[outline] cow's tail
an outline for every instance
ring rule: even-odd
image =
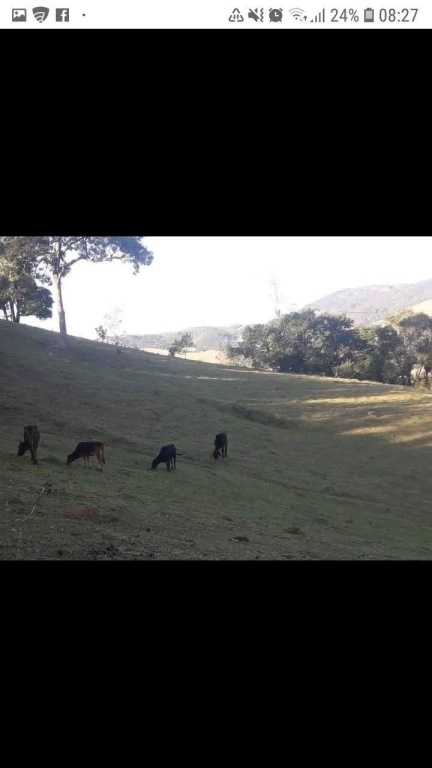
[[[105,463],[104,452],[104,448],[102,444],[102,459],[104,465]]]

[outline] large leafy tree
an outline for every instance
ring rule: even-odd
[[[386,359],[384,381],[395,384],[399,379],[408,380],[412,367],[416,364],[432,367],[432,318],[424,313],[414,313],[411,309],[388,318],[388,325],[381,329],[381,334],[392,340],[383,350]]]
[[[38,282],[49,282],[40,268],[38,260],[45,252],[48,244],[46,238],[30,237],[0,237],[0,308],[6,320],[19,323],[22,316],[34,316],[40,319],[46,319],[51,317],[53,300],[50,291],[46,288],[38,284]]]
[[[29,252],[34,247],[33,260],[38,277],[42,277],[46,282],[52,283],[59,317],[60,333],[67,334],[66,317],[62,294],[62,281],[70,272],[73,266],[80,261],[101,262],[108,262],[119,260],[132,266],[135,275],[139,272],[140,267],[151,264],[153,259],[153,255],[144,244],[142,237],[127,237],[101,236],[97,237],[77,236],[52,236],[40,238],[3,238],[21,241],[21,245]]]
[[[271,368],[284,372],[294,372],[299,373],[308,372],[308,346],[312,325],[315,315],[313,310],[308,309],[300,312],[293,312],[278,316],[268,324],[268,331],[270,340],[271,354],[269,362]]]
[[[282,372],[303,373],[311,373],[333,375],[340,364],[359,356],[366,345],[357,329],[352,329],[353,321],[344,316],[336,316],[329,313],[318,315],[310,308],[300,311],[277,316],[274,320],[267,324],[248,326],[244,329],[242,342],[236,347],[230,347],[228,351],[231,358],[240,357],[251,361],[255,367],[276,369]]]
[[[23,277],[18,280],[12,281],[0,274],[0,308],[3,313],[5,319],[15,323],[19,323],[21,318],[27,316],[31,316],[40,319],[47,319],[52,317],[52,308],[53,300],[50,292],[47,288],[37,285],[35,281],[30,277]]]
[[[340,365],[348,361],[352,362],[360,357],[365,348],[365,344],[358,330],[353,328],[353,320],[344,315],[333,315],[329,313],[324,313],[315,317],[311,323],[308,346],[309,372],[333,376]]]
[[[432,352],[432,318],[424,313],[417,313],[401,319],[398,325],[399,334],[403,342],[407,352],[410,355],[419,363],[425,364],[425,359],[429,358]]]
[[[60,332],[66,335],[66,317],[62,294],[62,281],[70,272],[73,266],[80,261],[89,261],[95,263],[119,260],[133,267],[133,273],[137,274],[142,266],[150,265],[153,259],[153,255],[144,244],[142,237],[127,237],[101,236],[97,237],[58,236],[49,238],[50,246],[49,253],[39,260],[44,265],[53,282],[54,293],[58,311]]]
[[[269,325],[260,324],[246,326],[243,330],[241,343],[237,345],[227,344],[227,355],[231,360],[242,361],[251,361],[252,365],[257,368],[266,368],[270,366],[270,362],[272,358],[272,349],[270,329]]]
[[[388,318],[385,325],[361,328],[360,332],[367,345],[361,360],[356,368],[355,376],[359,378],[365,378],[393,384],[409,381],[411,369],[416,364],[427,366],[432,366],[432,318],[422,313],[414,314],[411,309]]]

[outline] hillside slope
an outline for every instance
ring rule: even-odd
[[[74,338],[64,346],[58,334],[26,326],[13,326],[0,321],[2,425],[0,432],[0,559],[252,559],[431,558],[432,550],[430,447],[432,435],[432,396],[399,387],[307,377],[260,373],[124,350],[119,356],[112,347]],[[67,468],[65,458],[79,440],[99,437],[105,444],[106,464],[102,473],[85,469],[78,461]],[[41,431],[40,463],[33,467],[28,456],[16,457],[23,426],[36,422]],[[172,474],[162,466],[152,473],[148,467],[162,444],[175,442],[182,453]],[[215,461],[210,454],[215,433],[224,430],[229,435],[228,459]],[[77,520],[71,516],[78,504],[96,508],[97,515]]]
[[[418,304],[432,300],[432,279],[413,284],[387,285],[377,285],[341,290],[323,297],[307,306],[319,311],[332,312],[342,312],[353,318],[356,325],[370,324],[381,321],[390,315],[402,310],[411,308]]]

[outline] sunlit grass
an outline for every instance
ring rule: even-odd
[[[0,433],[0,556],[4,558],[155,559],[431,558],[432,554],[431,472],[432,394],[399,387],[326,378],[263,373],[125,350],[118,356],[113,347],[73,338],[64,346],[57,334],[0,322],[2,422]],[[83,469],[79,461],[67,468],[64,461],[80,439],[99,438],[105,443],[106,465],[102,473]],[[27,456],[17,459],[16,452],[24,424],[37,423],[41,431],[40,464],[34,468]],[[148,469],[162,444],[174,441],[182,453],[175,472],[167,473],[162,465],[154,473]],[[215,433],[220,431],[228,432],[228,460],[214,461],[211,455]],[[99,515],[86,519],[73,519],[70,512],[79,504],[98,508]],[[47,483],[36,511],[23,523]]]

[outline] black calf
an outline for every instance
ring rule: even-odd
[[[227,435],[224,433],[220,433],[216,435],[214,443],[215,447],[213,455],[216,460],[219,456],[223,457],[227,457]]]
[[[38,445],[40,438],[40,434],[37,426],[28,426],[24,428],[24,441],[19,443],[18,452],[18,456],[22,456],[28,450],[30,450],[32,462],[35,464],[37,463],[37,451]]]
[[[166,463],[167,470],[170,471],[176,467],[176,455],[182,455],[178,453],[174,444],[170,444],[162,447],[159,454],[152,462],[151,468],[156,469],[159,463]]]

